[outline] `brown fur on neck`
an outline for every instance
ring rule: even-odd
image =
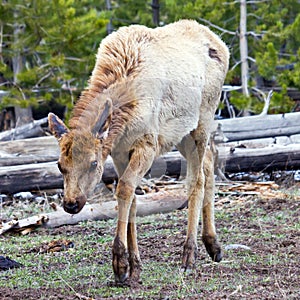
[[[152,39],[151,34],[151,29],[148,30],[147,34],[144,34],[141,40],[140,29],[135,32],[131,31],[128,35],[128,28],[123,28],[105,38],[105,43],[102,42],[98,51],[96,65],[90,78],[88,86],[82,93],[72,112],[72,116],[69,122],[70,129],[77,128],[81,122],[90,126],[94,124],[96,118],[99,113],[98,108],[100,108],[106,100],[105,95],[101,95],[108,89],[115,85],[121,85],[124,79],[133,78],[138,74],[138,70],[143,64],[142,48],[146,47],[148,42]],[[83,122],[78,120],[85,118]],[[89,113],[84,112],[89,109]],[[116,98],[115,100],[119,102]]]

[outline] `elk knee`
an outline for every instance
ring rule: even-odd
[[[117,186],[116,192],[115,194],[117,199],[128,200],[126,199],[131,199],[134,194],[135,189],[132,185],[125,183],[121,178]]]

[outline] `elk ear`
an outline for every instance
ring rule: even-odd
[[[98,117],[96,123],[92,129],[92,134],[97,137],[97,138],[102,139],[106,138],[109,128],[110,120],[111,122],[112,108],[112,101],[109,99],[108,99],[105,104],[103,110]]]
[[[49,113],[48,116],[48,120],[49,128],[52,134],[58,139],[60,139],[62,135],[68,132],[69,131],[68,129],[61,119],[54,114],[53,113]]]

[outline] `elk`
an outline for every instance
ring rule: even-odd
[[[115,197],[118,203],[118,216],[116,232],[112,247],[112,264],[116,282],[122,283],[128,280],[139,280],[141,265],[137,241],[136,216],[136,201],[135,190],[156,157],[176,146],[187,161],[188,211],[188,228],[182,256],[182,266],[184,270],[194,267],[197,253],[197,233],[200,214],[202,211],[202,239],[208,253],[213,261],[219,262],[222,257],[221,247],[217,239],[214,221],[214,191],[213,158],[207,147],[211,125],[228,68],[229,54],[228,49],[218,36],[205,27],[192,20],[182,20],[171,24],[153,29],[138,25],[123,27],[103,39],[99,47],[94,68],[87,87],[83,91],[73,110],[68,127],[56,115],[49,113],[49,128],[58,140],[60,151],[58,166],[64,178],[64,210],[71,214],[77,214],[81,210],[101,179],[105,160],[111,155],[119,178],[115,193]]]

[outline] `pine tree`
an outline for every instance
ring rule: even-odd
[[[78,93],[84,87],[92,69],[95,59],[95,53],[99,43],[106,34],[107,15],[104,1],[87,1],[58,0],[50,1],[28,0],[2,1],[0,8],[1,21],[0,25],[1,31],[2,48],[0,54],[0,71],[2,75],[2,88],[9,90],[9,95],[2,101],[1,106],[16,105],[23,107],[34,105],[53,99],[68,106],[72,105],[78,95],[72,93],[74,89]],[[22,64],[17,73],[13,62],[17,55]],[[23,29],[16,38],[15,27]]]
[[[95,61],[95,54],[99,44],[109,31],[132,24],[141,24],[154,27],[151,1],[134,0],[84,0],[80,1],[70,0],[11,0],[0,3],[0,88],[9,90],[9,95],[0,105],[18,105],[22,106],[35,105],[45,101],[55,100],[71,107],[88,80]],[[238,109],[260,112],[264,103],[258,99],[256,89],[269,82],[280,86],[282,91],[273,95],[271,103],[272,112],[290,111],[292,103],[287,96],[287,89],[293,87],[300,89],[300,37],[300,1],[288,0],[284,1],[278,0],[271,1],[247,0],[247,31],[249,76],[248,81],[250,97],[236,92],[231,93],[231,100]],[[159,0],[160,26],[183,18],[194,19],[208,26],[222,37],[230,48],[231,54],[231,65],[226,84],[241,85],[240,26],[240,1],[202,0]],[[18,60],[21,67],[17,72],[13,64]]]

